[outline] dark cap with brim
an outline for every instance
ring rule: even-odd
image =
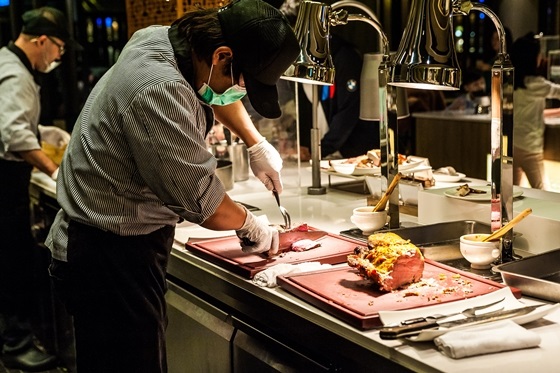
[[[81,49],[81,46],[72,39],[68,30],[66,18],[62,12],[55,8],[46,6],[25,12],[22,17],[23,23],[22,33],[29,35],[45,35],[55,37],[61,40],[70,47]]]
[[[276,84],[282,75],[295,60],[301,51],[296,37],[287,20],[278,9],[260,0],[237,0],[219,10],[218,15],[226,43],[233,50],[233,68],[242,73],[250,102],[254,109],[262,116],[268,118],[277,118],[281,116],[281,112]]]

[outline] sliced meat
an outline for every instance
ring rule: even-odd
[[[303,239],[292,243],[291,248],[291,250],[297,252],[301,252],[313,249],[321,246],[321,244],[315,241],[308,239]]]

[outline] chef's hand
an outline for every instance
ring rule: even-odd
[[[241,205],[246,211],[246,218],[242,227],[236,231],[237,236],[241,239],[241,247],[243,252],[250,253],[262,253],[268,251],[269,256],[275,255],[278,251],[279,245],[279,235],[278,230],[274,227],[267,225],[267,223],[257,218],[256,216]]]
[[[256,177],[260,179],[268,190],[275,190],[279,193],[281,193],[283,189],[280,173],[283,161],[277,150],[265,139],[263,139],[258,143],[248,148],[251,169]]]

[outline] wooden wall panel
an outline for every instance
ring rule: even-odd
[[[187,11],[196,9],[198,7],[206,8],[219,7],[224,5],[230,1],[227,0],[126,0],[128,34],[129,38],[136,30],[152,25],[168,25],[183,15]]]

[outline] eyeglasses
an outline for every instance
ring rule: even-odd
[[[47,37],[48,39],[59,48],[59,52],[61,56],[64,55],[65,51],[65,47],[54,40],[52,37],[48,36]]]

